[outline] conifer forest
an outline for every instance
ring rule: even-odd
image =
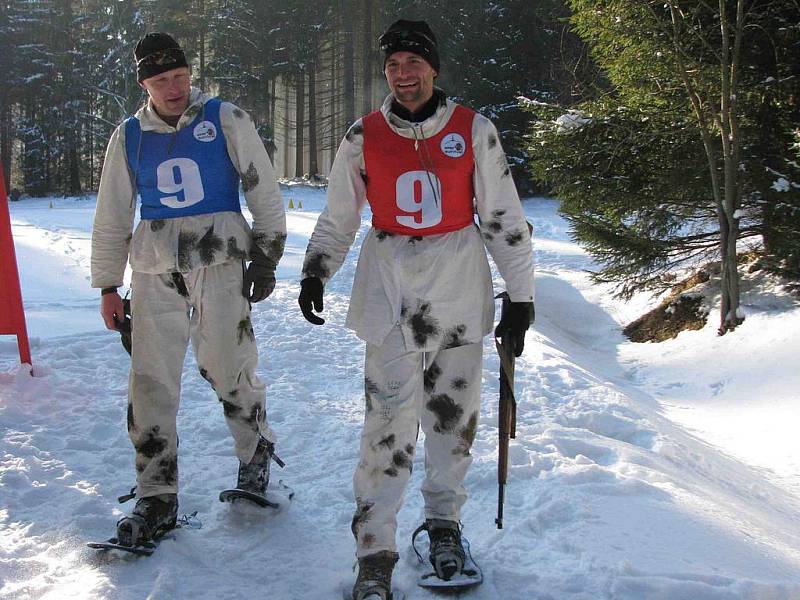
[[[16,188],[29,194],[60,193],[72,195],[96,189],[105,146],[114,127],[141,105],[145,96],[136,81],[133,48],[145,32],[165,31],[181,42],[192,65],[193,84],[247,110],[255,121],[280,177],[325,175],[345,131],[358,117],[378,107],[387,92],[377,39],[388,24],[400,17],[428,20],[438,35],[443,63],[439,83],[450,95],[502,122],[516,164],[525,165],[523,134],[529,118],[522,113],[516,96],[535,96],[569,104],[577,86],[572,70],[581,68],[583,45],[566,22],[570,11],[563,2],[512,0],[494,3],[472,1],[346,0],[192,0],[181,2],[166,0],[24,0],[0,3],[0,40],[3,65],[0,74],[0,146],[6,171]]]
[[[437,83],[449,96],[492,119],[498,127],[520,193],[556,196],[575,236],[600,263],[596,280],[618,283],[620,295],[669,286],[672,270],[708,255],[721,263],[722,334],[738,324],[737,253],[751,249],[775,272],[798,279],[800,273],[800,4],[797,0],[494,0],[111,0],[14,0],[0,3],[0,156],[11,196],[80,195],[96,191],[106,144],[114,128],[141,105],[146,97],[136,81],[133,47],[146,32],[165,31],[180,41],[191,64],[193,84],[250,112],[280,177],[324,181],[342,136],[358,117],[378,108],[387,92],[377,38],[397,18],[425,19],[437,34],[442,64]]]

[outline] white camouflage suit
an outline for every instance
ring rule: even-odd
[[[141,220],[131,238],[137,205],[126,155],[124,122],[114,131],[108,146],[98,194],[92,236],[91,283],[94,288],[121,286],[127,260],[132,267],[132,352],[129,385],[128,432],[136,452],[137,498],[178,492],[176,417],[179,403],[181,374],[189,338],[193,345],[200,373],[214,388],[235,443],[235,452],[240,461],[249,463],[261,435],[273,443],[276,439],[265,418],[265,387],[256,374],[258,354],[250,318],[250,304],[242,293],[244,260],[255,243],[276,265],[282,254],[286,237],[285,211],[272,166],[250,116],[232,104],[222,102],[219,118],[231,161],[241,178],[246,202],[253,217],[252,231],[242,214],[230,211],[157,220]],[[202,107],[211,97],[192,87],[188,106],[174,129],[156,114],[150,101],[136,113],[143,130],[170,134],[190,124]]]
[[[366,407],[359,462],[353,479],[357,506],[352,525],[359,557],[386,550],[395,552],[396,518],[410,474],[420,423],[424,432],[426,477],[422,486],[426,517],[458,521],[466,496],[463,481],[471,461],[470,450],[478,424],[482,365],[482,338],[492,330],[494,315],[493,291],[486,249],[491,253],[505,281],[512,302],[533,301],[533,272],[531,238],[495,127],[488,119],[476,114],[472,126],[475,204],[480,224],[448,233],[425,236],[407,236],[371,228],[360,251],[346,323],[366,343],[365,386]],[[366,201],[366,171],[363,150],[363,125],[361,119],[352,126],[339,147],[330,176],[327,207],[320,216],[309,243],[304,264],[304,276],[317,276],[325,283],[339,270],[360,226],[360,215]],[[438,90],[439,106],[434,115],[421,123],[406,122],[391,112],[392,95],[384,101],[381,111],[392,131],[406,138],[430,138],[445,128],[456,106]]]

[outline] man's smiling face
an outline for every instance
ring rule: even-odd
[[[386,59],[384,71],[389,87],[398,102],[413,113],[423,106],[433,96],[433,84],[437,73],[425,59],[418,55],[407,51],[399,51],[393,53]]]

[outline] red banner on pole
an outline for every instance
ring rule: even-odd
[[[5,179],[1,163],[0,166],[0,335],[16,335],[21,363],[32,364],[20,286],[10,219],[9,207],[5,187]]]

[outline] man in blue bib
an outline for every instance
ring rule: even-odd
[[[176,526],[178,481],[176,417],[179,403],[181,375],[187,346],[191,338],[200,373],[215,390],[234,440],[239,466],[237,488],[263,496],[268,482],[270,461],[274,458],[275,435],[268,425],[265,412],[265,386],[256,374],[258,356],[249,303],[264,300],[275,288],[275,271],[286,241],[285,210],[270,160],[249,116],[238,107],[209,96],[190,85],[190,73],[184,52],[174,39],[165,33],[149,33],[137,45],[135,51],[138,84],[149,94],[146,104],[114,131],[107,150],[97,200],[92,239],[92,286],[101,289],[101,314],[107,328],[117,330],[125,324],[125,307],[117,289],[122,285],[126,262],[131,266],[132,347],[127,425],[136,454],[137,502],[132,514],[118,522],[117,539],[124,546],[137,546]],[[253,219],[252,229],[241,213],[239,183]],[[140,200],[140,221],[132,235],[137,196]]]

